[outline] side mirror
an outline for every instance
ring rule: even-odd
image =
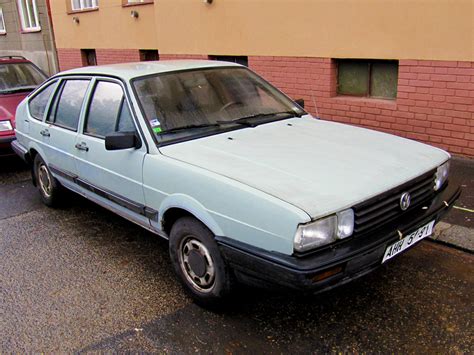
[[[137,149],[141,147],[141,141],[135,132],[115,132],[110,134],[105,137],[105,146],[106,150],[120,150],[133,148]]]
[[[296,103],[302,108],[306,107],[305,106],[305,104],[304,99],[297,99],[293,101],[295,101],[295,103]]]

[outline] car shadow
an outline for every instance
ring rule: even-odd
[[[296,353],[344,351],[357,352],[374,348],[381,352],[413,351],[416,343],[425,344],[419,351],[427,351],[426,344],[440,344],[430,349],[437,353],[444,349],[437,339],[447,340],[444,323],[437,321],[441,316],[432,312],[447,312],[455,306],[464,307],[454,303],[459,294],[466,293],[469,284],[458,283],[455,290],[451,288],[452,282],[442,281],[448,257],[444,250],[431,253],[431,243],[425,242],[370,274],[346,285],[317,295],[310,295],[292,291],[270,290],[239,286],[224,308],[212,311],[199,307],[186,298],[173,272],[166,241],[76,194],[70,194],[66,205],[58,213],[62,219],[68,219],[66,228],[79,228],[76,237],[83,238],[92,250],[96,248],[108,251],[102,256],[112,260],[115,270],[125,267],[133,271],[133,278],[140,278],[141,289],[162,293],[157,302],[172,303],[172,312],[163,314],[159,305],[149,301],[147,311],[153,320],[76,350],[80,352],[101,351],[166,352],[179,353],[200,352],[223,353],[272,353],[291,352]],[[461,312],[449,317],[462,317]],[[436,311],[431,305],[436,304]]]
[[[365,329],[364,322],[377,323],[379,315],[386,311],[382,306],[391,304],[391,298],[397,287],[397,267],[384,267],[354,282],[318,295],[300,294],[299,292],[253,288],[240,285],[224,307],[217,310],[207,310],[189,302],[183,302],[184,306],[173,313],[159,317],[153,321],[143,325],[138,329],[133,329],[107,338],[78,350],[80,352],[116,350],[183,352],[193,351],[218,352],[245,352],[250,350],[261,353],[288,351],[307,352],[311,349],[310,334],[315,332],[320,336],[337,332],[331,335],[332,340],[318,345],[318,350],[328,352],[333,350],[330,345],[334,340],[334,336],[341,336],[352,329],[361,330]],[[86,211],[91,215],[86,222],[98,228],[105,228],[100,224],[113,223],[111,237],[104,236],[101,242],[115,245],[117,257],[129,261],[138,258],[144,272],[148,273],[150,278],[159,276],[166,285],[169,281],[179,287],[169,260],[167,241],[152,234],[79,196],[75,195],[70,201],[70,212],[76,214]],[[393,308],[389,313],[395,314],[399,311]],[[148,345],[142,346],[144,337]]]

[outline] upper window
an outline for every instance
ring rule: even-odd
[[[46,76],[32,64],[27,62],[17,63],[0,64],[0,94],[8,94],[16,92],[27,92],[33,90],[46,79]]]
[[[151,0],[122,0],[123,5],[133,4],[148,3],[152,3],[155,1]]]
[[[4,18],[3,11],[3,10],[0,6],[0,35],[2,34],[6,34],[6,30]]]
[[[83,102],[89,84],[89,80],[67,80],[63,85],[58,99],[56,99],[54,106],[51,110],[48,121],[53,122],[59,126],[73,130],[77,130],[78,123]]]
[[[85,10],[94,9],[98,8],[98,0],[71,0],[71,7],[73,11],[80,11]]]
[[[42,120],[48,103],[56,85],[56,82],[49,84],[46,88],[42,88],[40,92],[33,97],[29,102],[29,108],[31,116],[36,119]]]
[[[382,60],[337,60],[338,76],[337,93],[341,95],[345,95],[362,96],[378,98],[395,99],[397,94],[398,68],[398,61]]]
[[[243,65],[248,67],[248,57],[246,56],[230,56],[216,55],[213,55],[209,56],[210,61],[211,60],[224,61],[231,62]]]
[[[115,83],[104,81],[99,81],[96,85],[88,113],[86,123],[84,129],[84,133],[94,136],[102,138],[113,132],[124,132],[135,131],[135,129],[128,105],[121,86]]]
[[[41,29],[39,18],[39,14],[36,2],[36,0],[17,0],[17,2],[22,30],[27,31],[40,31]]]

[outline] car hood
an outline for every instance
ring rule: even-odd
[[[379,132],[347,125],[315,119],[306,116],[261,125],[163,147],[159,150],[166,156],[195,165],[246,184],[276,197],[302,209],[313,218],[320,217],[347,208],[408,181],[432,169],[446,161],[450,156],[442,150],[418,142]]]

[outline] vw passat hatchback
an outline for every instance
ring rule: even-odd
[[[165,61],[92,67],[70,70],[52,77],[19,105],[14,151],[32,165],[34,181],[45,204],[52,206],[58,203],[63,187],[76,192],[168,240],[171,260],[184,287],[195,300],[204,305],[216,303],[229,294],[235,281],[260,285],[276,285],[310,291],[329,289],[368,273],[431,234],[435,225],[460,194],[459,187],[448,181],[449,155],[441,149],[383,133],[313,118],[300,106],[253,72],[239,65],[212,61]]]

